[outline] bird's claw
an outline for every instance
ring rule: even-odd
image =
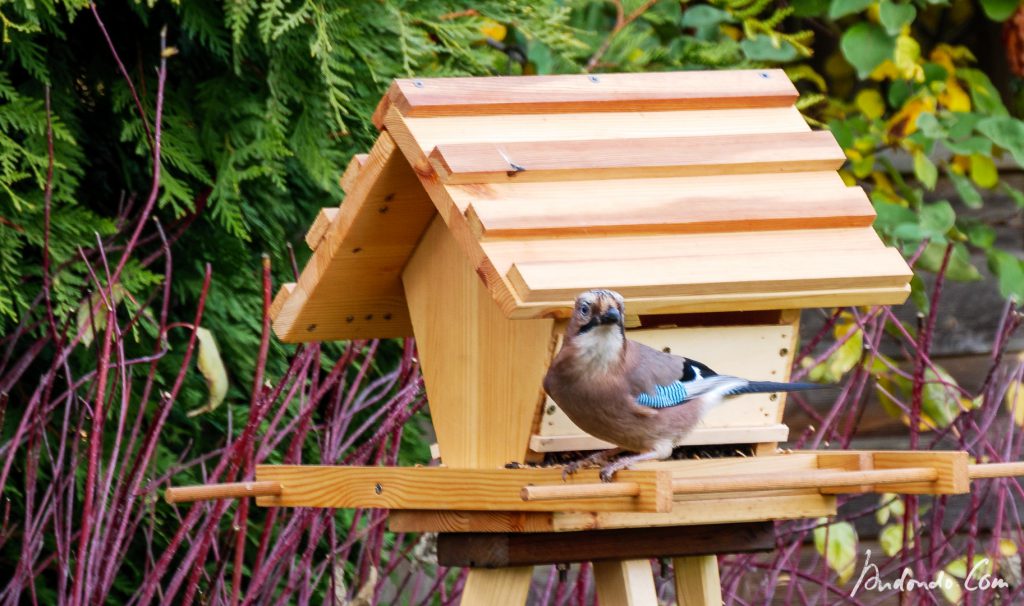
[[[602,482],[608,483],[613,481],[613,477],[617,470],[612,464],[601,469],[599,477]]]

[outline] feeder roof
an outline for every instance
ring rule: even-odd
[[[296,283],[284,286],[272,305],[275,332],[285,341],[408,336],[412,333],[400,275],[431,220],[440,215],[502,310],[513,319],[567,315],[576,293],[598,287],[619,290],[632,314],[778,309],[904,302],[912,273],[897,250],[885,246],[871,227],[874,211],[861,187],[847,187],[837,172],[846,157],[830,133],[811,130],[794,105],[798,92],[781,69],[734,71],[395,80],[373,116],[381,134],[369,154],[355,157],[341,180],[347,196],[339,208],[322,210],[306,239],[315,252]]]

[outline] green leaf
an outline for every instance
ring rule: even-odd
[[[977,126],[978,131],[987,137],[994,143],[1010,152],[1013,156],[1018,165],[1024,166],[1024,122],[1006,116],[998,116],[985,119],[979,122]]]
[[[228,388],[228,382],[226,370],[213,333],[203,327],[198,327],[195,332],[199,343],[197,361],[197,366],[206,381],[208,389],[208,395],[206,403],[201,407],[191,410],[186,414],[190,417],[209,412],[217,408],[224,401]]]
[[[874,0],[831,0],[829,11],[829,18],[835,20],[847,15],[862,11],[870,6]]]
[[[1008,112],[998,91],[984,72],[973,68],[958,68],[955,75],[967,83],[972,102],[972,106],[981,113],[999,116],[1007,116]]]
[[[982,197],[972,184],[969,178],[949,170],[947,174],[953,183],[957,192],[964,204],[970,208],[980,208],[983,203]]]
[[[991,248],[995,244],[996,233],[993,228],[980,222],[971,222],[962,228],[967,236],[970,243],[975,246],[986,250]]]
[[[878,539],[884,553],[890,557],[894,556],[902,550],[903,544],[903,526],[902,521],[884,526],[879,532]]]
[[[1004,297],[1013,298],[1019,302],[1024,300],[1024,263],[1014,255],[1004,251],[992,250],[988,252],[988,264],[991,270],[998,276],[1000,292]]]
[[[936,166],[927,156],[923,151],[914,152],[913,165],[915,175],[922,183],[926,188],[930,190],[934,189],[938,175]]]
[[[961,412],[959,393],[955,388],[957,384],[951,375],[939,366],[935,366],[939,373],[930,368],[925,370],[925,381],[922,396],[922,413],[932,420],[937,427],[942,428],[948,427]]]
[[[962,139],[971,135],[975,127],[985,116],[974,113],[966,112],[953,112],[949,114],[949,124],[948,129],[950,137],[956,139]]]
[[[906,207],[883,200],[873,195],[872,200],[873,206],[876,212],[876,217],[874,222],[874,226],[879,229],[890,231],[900,225],[904,224],[911,223],[916,225],[917,217],[913,211]]]
[[[779,39],[774,41],[771,37],[762,35],[742,40],[739,45],[748,59],[755,61],[764,61],[776,63],[788,62],[798,58],[799,54],[796,48],[787,41]]]
[[[903,106],[913,93],[913,89],[910,83],[904,80],[897,80],[891,84],[888,93],[888,100],[891,107],[899,108]]]
[[[925,136],[935,139],[945,138],[949,135],[932,112],[923,112],[917,116],[916,126]]]
[[[1019,0],[981,0],[980,2],[985,13],[988,18],[994,21],[1002,22],[1009,18],[1016,10],[1019,4]]]
[[[944,140],[942,143],[951,151],[956,154],[965,156],[978,153],[983,154],[991,154],[992,146],[992,142],[988,139],[983,137],[975,136],[960,141]]]
[[[1009,185],[1004,182],[1002,186],[1003,191],[1009,195],[1018,206],[1024,208],[1024,193],[1017,189]]]
[[[694,29],[699,39],[706,40],[712,40],[716,38],[721,24],[735,21],[728,12],[709,5],[701,4],[687,9],[683,14],[681,21],[682,26]]]
[[[853,525],[848,522],[838,522],[826,525],[827,519],[821,518],[819,522],[819,526],[814,529],[813,536],[816,550],[827,560],[828,566],[837,572],[840,584],[846,583],[854,574],[857,552],[858,537]]]
[[[890,0],[882,0],[879,9],[879,17],[882,24],[890,35],[898,35],[903,27],[913,22],[917,13],[916,9],[912,3],[897,3]]]
[[[847,60],[857,71],[860,78],[867,78],[872,71],[886,60],[892,58],[895,48],[895,39],[887,34],[883,28],[874,24],[861,22],[854,25],[843,34],[840,45],[843,55]]]
[[[911,289],[910,298],[921,313],[925,314],[929,313],[930,307],[930,301],[927,289],[917,273],[912,276],[910,283]],[[884,397],[883,394],[879,394],[880,398]],[[893,416],[899,417],[899,414]],[[895,407],[894,403],[892,406]]]
[[[969,253],[963,243],[957,243],[954,248],[947,266],[946,278],[956,281],[975,281],[981,279],[981,275],[971,262]],[[946,244],[932,241],[926,248],[918,259],[917,268],[932,272],[937,272],[941,269],[941,265],[946,249]]]
[[[905,505],[904,501],[899,494],[891,493],[884,493],[879,496],[879,507],[876,511],[876,520],[879,525],[884,525],[891,519],[897,520],[901,519],[905,514]]]
[[[805,18],[810,17],[821,17],[828,11],[830,4],[830,0],[793,0],[789,5],[794,8],[793,16]]]
[[[948,231],[952,228],[955,222],[956,215],[950,203],[944,199],[921,207],[919,215],[921,227],[934,239],[938,239],[943,238]]]

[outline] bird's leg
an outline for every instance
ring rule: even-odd
[[[636,463],[644,461],[665,459],[671,456],[672,452],[672,442],[663,442],[658,444],[651,450],[637,454],[620,458],[602,468],[600,474],[600,479],[604,482],[611,482],[615,473],[620,470],[627,468]]]
[[[566,480],[569,476],[574,474],[581,469],[593,466],[602,465],[608,462],[609,458],[618,454],[625,450],[621,448],[614,448],[593,453],[588,456],[566,464],[563,468],[562,479]]]

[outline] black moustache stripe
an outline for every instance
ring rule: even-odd
[[[594,328],[600,324],[599,318],[593,316],[588,322],[588,323],[580,327],[578,334],[584,334]]]

